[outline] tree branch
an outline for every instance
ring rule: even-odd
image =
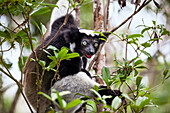
[[[140,9],[142,9],[153,0],[147,0],[149,1],[145,0],[141,6],[133,13],[119,25],[110,31],[110,32],[114,32],[115,31],[123,25],[130,19],[140,11],[142,10]],[[90,70],[92,66],[97,59],[99,55],[101,50],[102,50],[103,46],[103,43],[101,47],[101,49],[100,47],[98,51],[100,51],[96,53],[95,56],[92,61],[91,61],[87,70]]]

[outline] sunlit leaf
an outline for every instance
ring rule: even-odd
[[[145,37],[141,34],[131,34],[133,35],[128,35],[127,39],[140,37]]]
[[[136,101],[136,106],[140,106],[139,107],[141,110],[145,105],[149,103],[149,98],[144,96],[144,97],[139,96],[137,100]]]
[[[36,9],[34,9],[32,13],[29,15],[34,16],[36,16],[41,15],[47,13],[51,11],[49,7],[45,6],[46,7],[43,6],[41,7],[40,7]]]
[[[143,61],[141,60],[137,60],[134,64],[134,66],[136,66],[143,63]]]
[[[134,77],[138,75],[138,72],[135,68],[134,71]]]
[[[61,60],[68,60],[72,58],[78,57],[81,56],[77,53],[68,53],[67,55],[63,56]]]
[[[147,58],[151,58],[151,55],[147,52],[143,50],[139,50],[146,55],[147,56],[149,57]]]
[[[86,113],[90,113],[95,112],[96,113],[97,111],[96,103],[92,100],[87,100],[86,111]]]
[[[121,105],[122,101],[117,95],[113,100],[111,106],[112,110],[116,109]]]
[[[42,35],[44,35],[46,33],[47,29],[42,23],[40,23]]]
[[[129,100],[133,103],[136,103],[127,95],[129,94],[123,93],[122,96]]]
[[[145,66],[136,66],[136,68],[143,69],[149,69]]]
[[[58,91],[56,91],[57,97],[58,102],[63,109],[65,106],[64,102]]]
[[[10,39],[11,38],[10,33],[6,30],[4,31],[0,31],[0,36],[5,38]]]
[[[82,100],[78,99],[76,99],[72,101],[66,105],[65,110],[67,110],[76,106],[82,103]]]
[[[45,61],[40,60],[39,63],[42,67],[43,69],[45,67],[46,63]]]
[[[151,46],[151,44],[147,42],[140,44],[146,48]]]
[[[58,54],[58,58],[61,59],[59,58],[65,57],[65,55],[69,52],[67,51],[69,50],[64,47],[62,47]]]
[[[42,6],[44,6],[55,7],[60,8],[55,4],[43,3],[39,4]]]
[[[30,57],[30,61],[35,61],[35,59],[31,58]]]
[[[146,31],[150,30],[152,27],[146,27],[148,28],[144,28],[141,32],[142,35],[145,31]]]
[[[58,50],[55,46],[50,45],[46,48],[49,49],[54,50],[52,51]]]
[[[141,83],[141,81],[143,77],[142,76],[138,76],[136,79],[136,84],[138,89]]]
[[[48,100],[53,101],[51,97],[48,95],[42,92],[38,92],[38,94],[42,95],[48,99]]]

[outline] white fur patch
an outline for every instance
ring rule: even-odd
[[[94,31],[92,30],[80,29],[79,30],[80,33],[84,33],[89,36],[89,35],[93,36],[97,35],[97,36],[101,35],[98,33],[94,33]]]
[[[99,84],[94,81],[90,78],[89,77],[86,73],[82,72],[80,72],[78,73],[73,75],[67,76],[56,82],[51,89],[54,89],[58,91],[58,92],[67,91],[71,92],[70,94],[62,96],[63,99],[68,103],[77,98],[81,98],[83,96],[79,95],[75,95],[78,93],[83,94],[88,96],[93,97],[93,92],[88,89],[93,89],[95,84],[96,85],[99,86]],[[81,105],[81,104],[72,108],[67,111],[69,113],[75,113],[75,112]],[[56,110],[58,109],[57,107]]]
[[[74,50],[76,46],[76,44],[74,43],[70,43],[70,49],[73,53],[74,51]]]

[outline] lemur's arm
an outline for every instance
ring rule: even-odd
[[[83,65],[83,69],[86,69],[87,62],[87,58],[86,57],[82,57]]]
[[[82,66],[81,71],[86,73],[90,78],[92,78],[91,74],[86,70],[87,60],[87,58],[86,57],[82,57],[83,68]]]

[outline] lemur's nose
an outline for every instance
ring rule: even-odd
[[[89,51],[90,55],[94,55],[94,52],[90,52]]]
[[[94,55],[95,54],[95,50],[92,44],[89,44],[88,49],[88,54],[90,55]]]
[[[89,53],[90,55],[94,55],[95,53],[95,52],[94,48],[90,48]]]

